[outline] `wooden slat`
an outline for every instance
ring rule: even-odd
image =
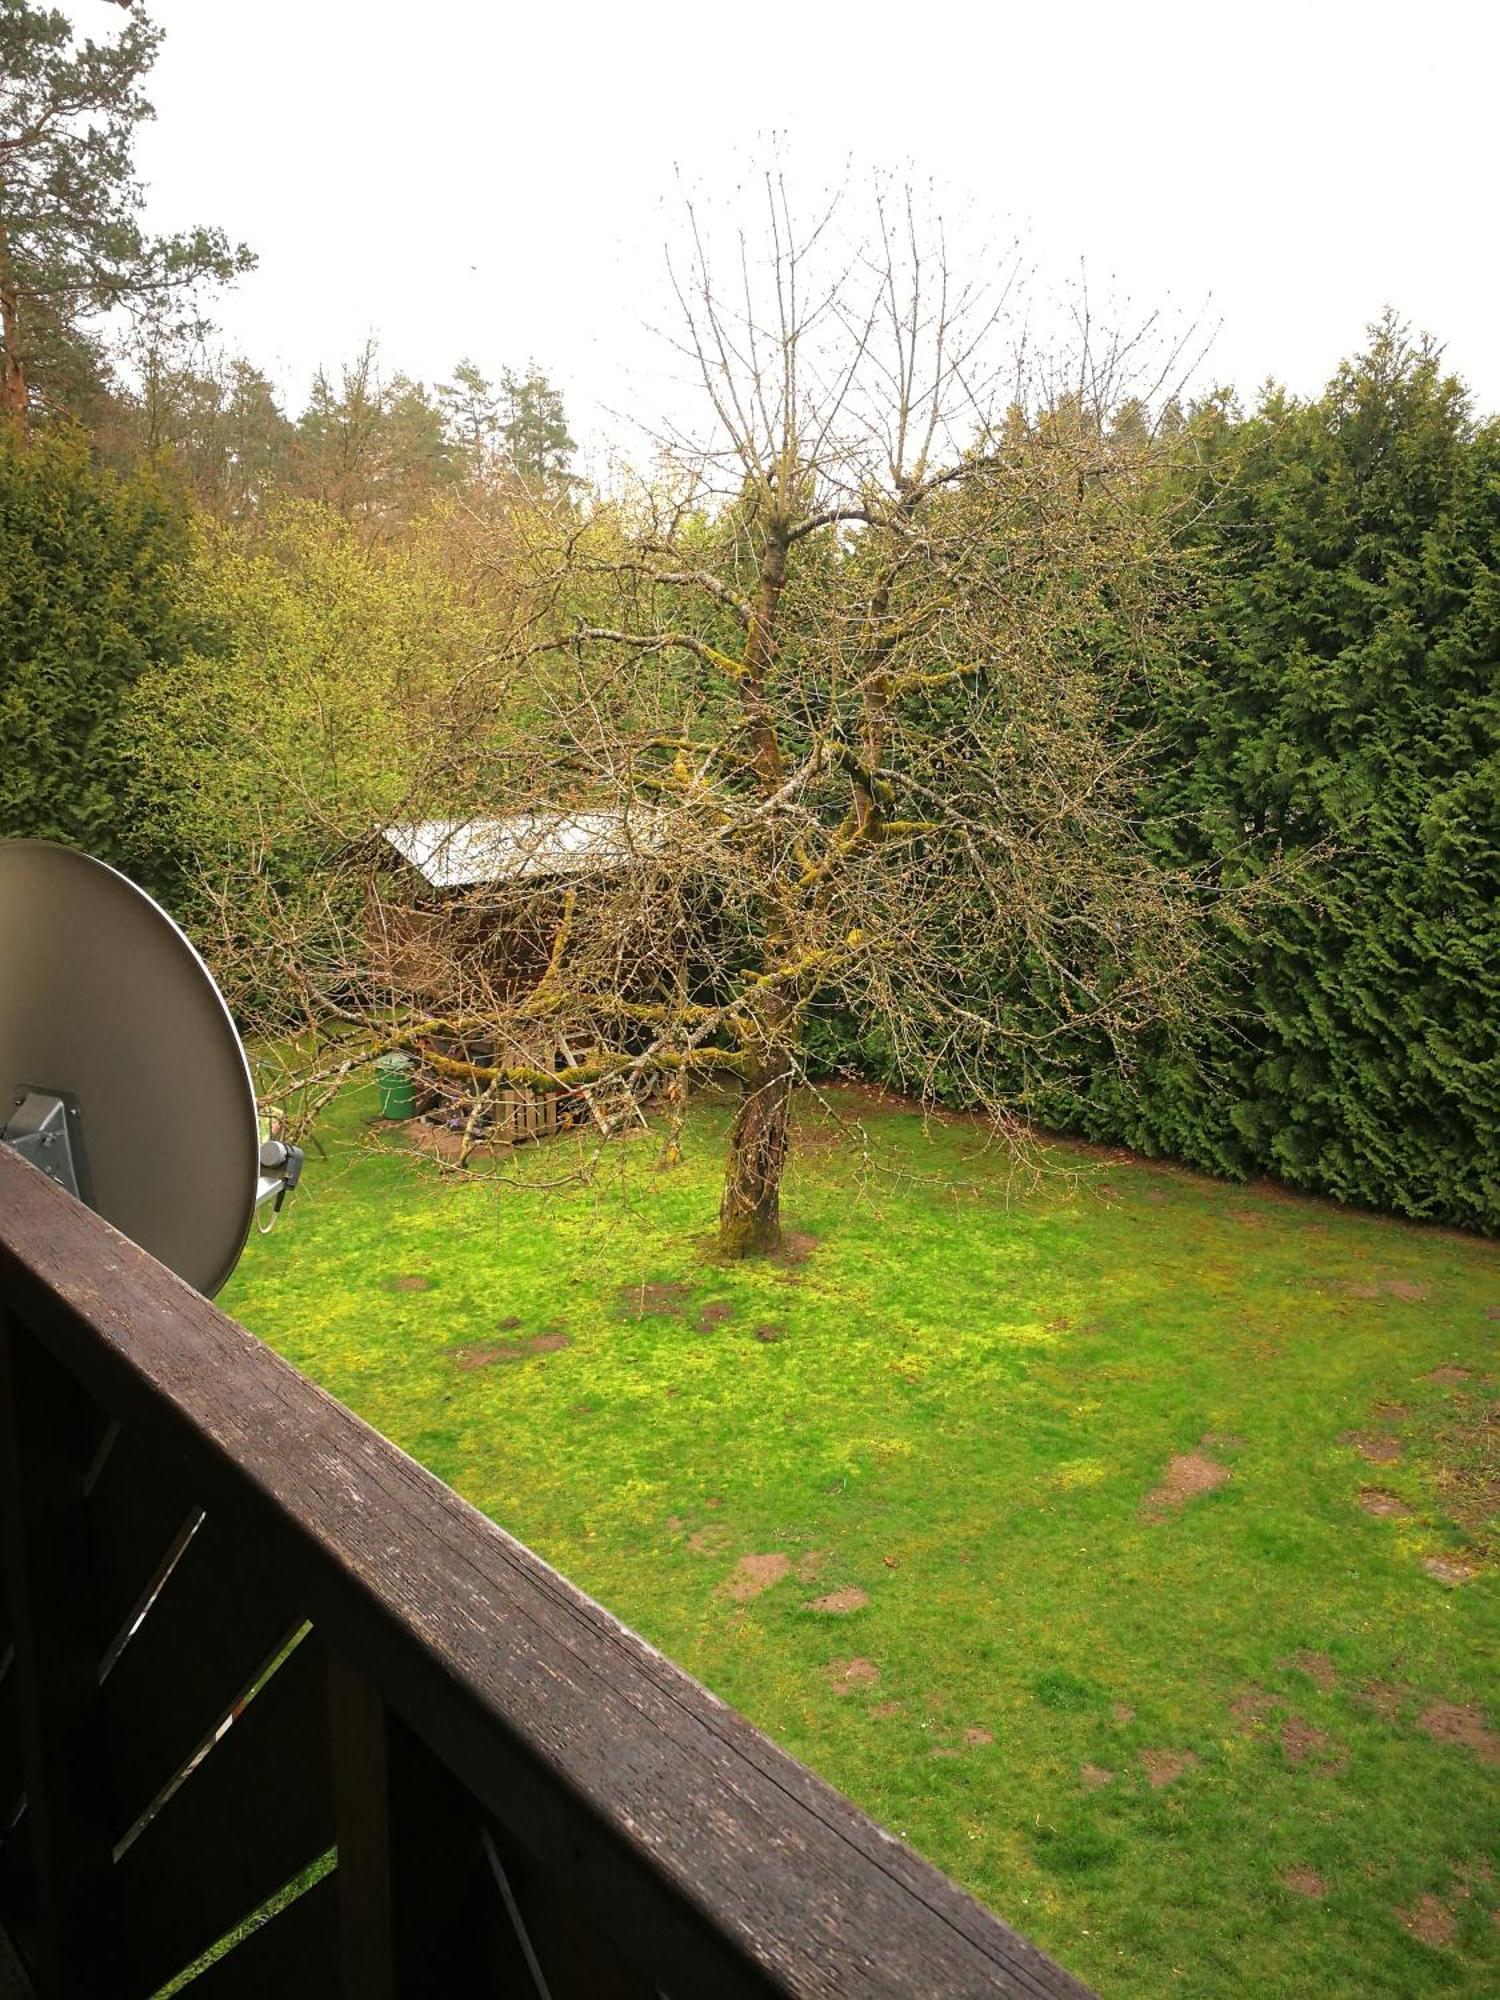
[[[20,1715],[18,1703],[18,1678],[12,1654],[0,1669],[0,1827],[8,1819],[24,1787]]]
[[[160,1445],[134,1429],[117,1432],[89,1490],[86,1506],[97,1607],[97,1632],[101,1650],[117,1639],[127,1618],[137,1610],[187,1523],[199,1510],[162,1475]]]
[[[336,2000],[340,1993],[338,1953],[339,1937],[336,1874],[330,1874],[259,1926],[181,1989],[185,2000]]]
[[[127,1644],[103,1684],[104,1747],[112,1780],[112,1837],[120,1838],[177,1773],[298,1624],[283,1591],[269,1583],[239,1533],[221,1517],[210,1515],[190,1541],[140,1627]]]
[[[207,1508],[231,1511],[298,1604],[566,1897],[588,1910],[669,1993],[841,1995],[1081,1995],[1078,1983],[496,1527],[25,1163],[0,1149],[0,1290],[123,1422],[151,1425],[181,1458]]]
[[[83,1521],[82,1392],[76,1382],[8,1311],[0,1314],[0,1525],[15,1625],[13,1660],[27,1808],[22,1824],[36,1913],[35,1973],[50,2000],[69,2000],[98,1992],[102,1938],[94,1917],[103,1902],[110,1858],[102,1808],[97,1737],[98,1709]]]
[[[387,1743],[387,1711],[377,1692],[336,1653],[329,1658],[329,1696],[337,1842],[341,1980],[343,1992],[370,2000],[396,2000]]]
[[[328,1740],[326,1661],[315,1633],[301,1643],[125,1852],[115,1870],[114,1909],[121,1950],[116,1988],[121,2000],[152,1993],[326,1851],[334,1841],[332,1774]]]

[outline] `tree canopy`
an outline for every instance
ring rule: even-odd
[[[138,126],[155,114],[142,89],[162,39],[141,5],[130,5],[119,34],[111,40],[79,39],[62,11],[9,0],[0,13],[0,418],[23,435],[34,409],[76,401],[79,376],[97,381],[102,367],[96,322],[117,311],[175,324],[192,315],[194,295],[205,281],[224,281],[252,267],[252,254],[209,225],[167,236],[148,236],[139,222],[144,195],[132,159]]]

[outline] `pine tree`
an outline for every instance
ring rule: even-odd
[[[154,114],[141,88],[162,40],[140,4],[131,4],[117,40],[76,42],[73,24],[59,10],[8,0],[0,11],[0,419],[24,439],[35,407],[75,407],[80,380],[98,390],[101,364],[91,323],[116,311],[153,315],[164,323],[191,313],[194,293],[206,281],[225,281],[254,263],[244,246],[232,247],[220,230],[202,227],[169,237],[147,237],[137,220],[142,197],[132,160],[137,129]]]
[[[576,446],[568,431],[562,397],[533,361],[522,376],[506,369],[501,380],[505,415],[499,430],[510,467],[524,482],[548,490],[564,489],[570,482],[569,465]]]
[[[501,422],[497,391],[472,360],[465,358],[456,363],[453,382],[437,386],[437,395],[447,433],[454,445],[464,453],[473,469],[481,469],[492,450],[500,432]]]

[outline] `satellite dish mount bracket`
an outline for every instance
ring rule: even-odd
[[[92,1191],[79,1106],[70,1092],[28,1085],[16,1092],[15,1103],[0,1132],[0,1141],[21,1155],[81,1201],[92,1206]]]

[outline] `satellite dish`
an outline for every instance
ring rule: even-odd
[[[258,1200],[281,1197],[297,1178],[302,1155],[274,1140],[262,1151],[251,1075],[234,1023],[206,966],[184,934],[156,903],[118,871],[82,853],[47,841],[0,842],[0,1140],[21,1152],[206,1296],[212,1296],[229,1278],[247,1238]]]

